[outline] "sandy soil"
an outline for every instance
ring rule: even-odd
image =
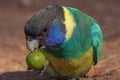
[[[25,44],[24,33],[24,26],[27,20],[37,11],[49,5],[56,4],[64,5],[69,6],[75,7],[79,9],[89,15],[96,19],[101,26],[101,27],[103,31],[104,41],[104,45],[102,58],[98,65],[97,64],[93,71],[93,68],[89,74],[89,76],[93,76],[94,74],[94,77],[90,77],[86,78],[84,77],[80,79],[83,80],[120,80],[120,68],[115,69],[117,68],[115,67],[120,67],[120,57],[119,59],[120,53],[120,25],[119,27],[120,21],[120,14],[119,5],[120,1],[118,0],[93,0],[93,2],[86,0],[78,0],[74,1],[66,0],[67,1],[61,0],[58,1],[54,0],[43,0],[45,1],[39,0],[0,0],[0,80],[43,80],[38,76],[37,72],[32,72],[26,71],[27,66],[26,65],[25,58],[29,51],[27,49]],[[46,73],[43,77],[43,78],[48,76]]]

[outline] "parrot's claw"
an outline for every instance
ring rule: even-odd
[[[46,61],[43,68],[39,71],[39,76],[42,76],[45,71],[46,70],[48,65],[49,65],[49,61]]]

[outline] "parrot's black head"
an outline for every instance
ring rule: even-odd
[[[61,6],[53,5],[55,6],[48,6],[48,7],[41,10],[37,13],[26,23],[24,31],[25,33],[26,41],[28,49],[30,49],[32,51],[41,47],[44,45],[47,47],[51,46],[55,46],[59,45],[63,43],[65,39],[65,28],[63,23],[64,19],[64,14],[63,10]]]

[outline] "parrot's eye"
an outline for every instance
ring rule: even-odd
[[[47,28],[45,28],[44,27],[43,32],[46,32],[47,30]]]
[[[33,38],[31,36],[27,36],[26,38],[28,41],[32,41]]]

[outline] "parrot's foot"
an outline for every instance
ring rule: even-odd
[[[43,68],[41,70],[40,68],[39,75],[40,76],[44,75],[42,74],[46,71],[48,64],[49,66],[49,61],[46,61]]]

